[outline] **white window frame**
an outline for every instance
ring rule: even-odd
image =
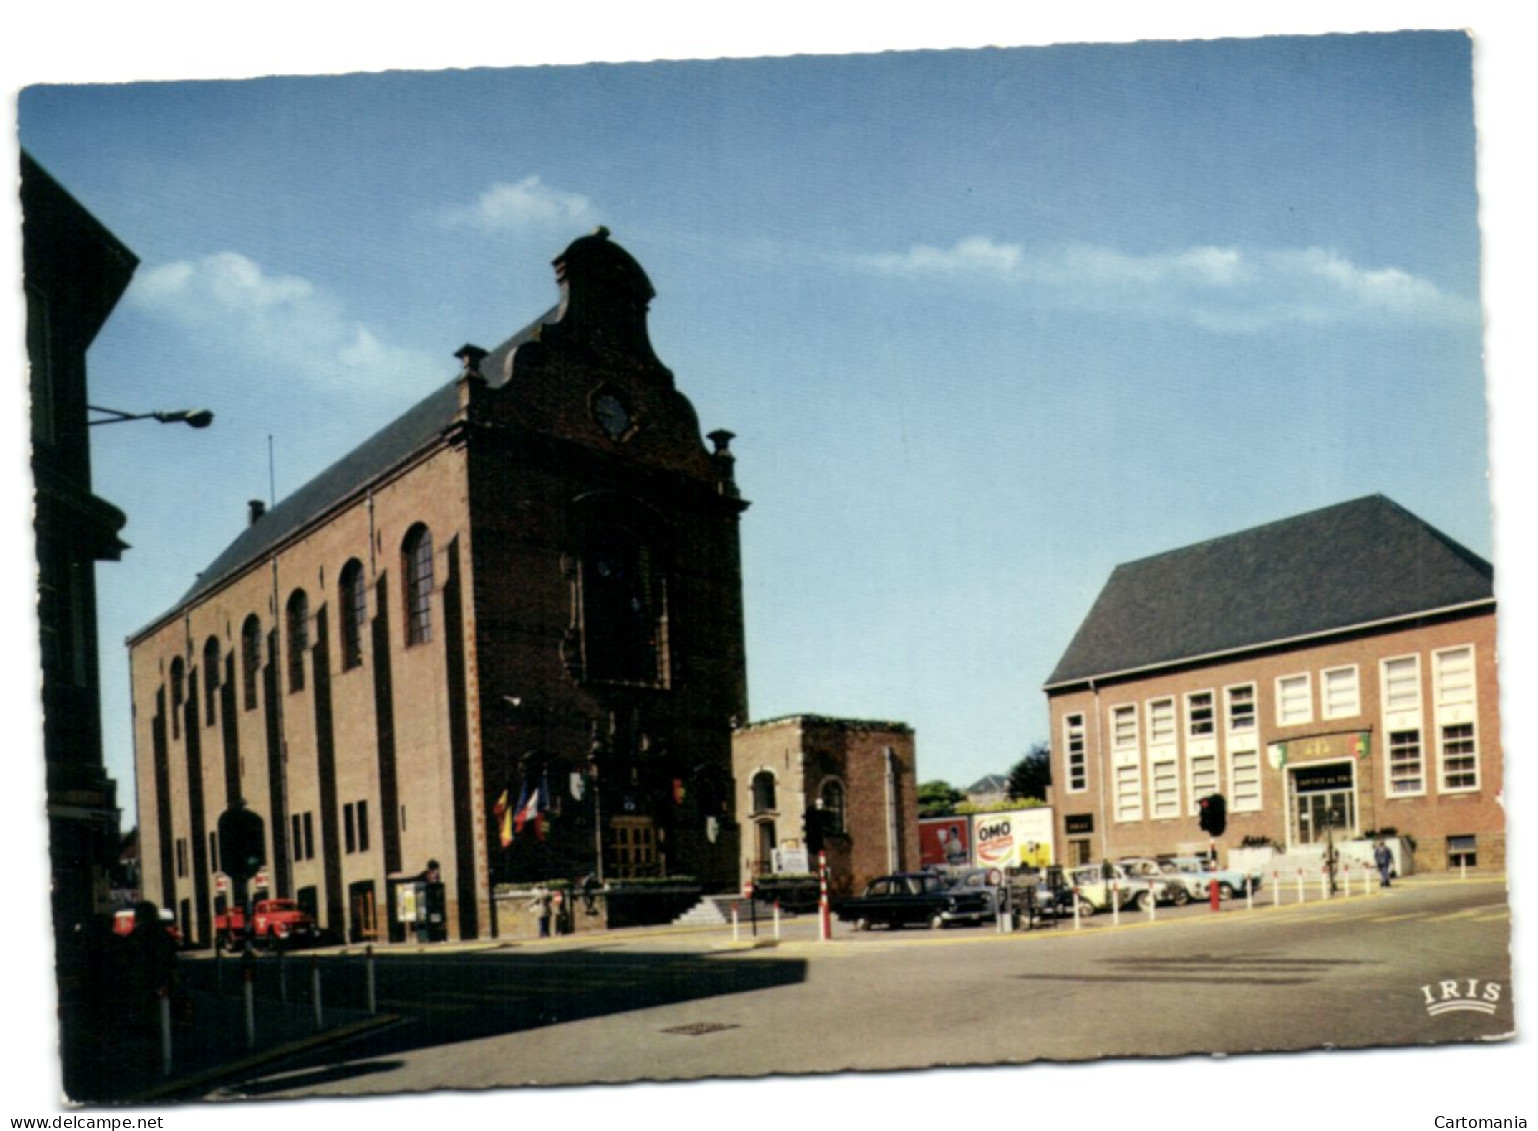
[[[1263,776],[1260,750],[1257,748],[1230,750],[1229,759],[1229,775],[1230,789],[1228,807],[1231,812],[1248,812],[1261,811],[1263,804]],[[1246,791],[1253,784],[1253,796],[1248,795]]]
[[[1276,703],[1277,723],[1278,727],[1292,727],[1306,725],[1313,722],[1314,716],[1311,673],[1303,672],[1276,678]],[[1301,685],[1303,694],[1303,710],[1298,714],[1289,716],[1289,688]]]
[[[1116,705],[1110,708],[1110,719],[1112,775],[1111,775],[1113,819],[1120,823],[1142,820],[1144,814],[1141,755],[1138,706],[1134,703]]]
[[[1361,715],[1361,694],[1359,665],[1351,664],[1322,670],[1320,674],[1322,718],[1327,720],[1355,717]]]
[[[1188,754],[1188,777],[1187,788],[1190,805],[1188,810],[1190,815],[1198,815],[1200,808],[1199,802],[1202,797],[1221,792],[1219,757],[1215,749],[1208,752]]]
[[[1150,761],[1150,814],[1153,819],[1175,819],[1181,816],[1181,797],[1179,764],[1171,749],[1170,756]]]
[[[1436,719],[1437,779],[1439,793],[1466,793],[1478,791],[1481,783],[1480,740],[1477,718],[1477,675],[1474,645],[1461,645],[1432,652],[1432,680]],[[1468,751],[1449,755],[1449,746],[1465,741],[1462,733],[1466,728]],[[1452,773],[1469,776],[1472,781],[1456,785],[1448,784]],[[1449,764],[1455,761],[1461,767],[1454,771]],[[1458,666],[1452,667],[1455,657]],[[1461,768],[1466,760],[1467,768]]]
[[[1232,685],[1225,688],[1225,729],[1228,734],[1256,734],[1258,719],[1258,688],[1254,682]],[[1249,692],[1247,708],[1242,714],[1248,720],[1236,726],[1235,697],[1237,692]]]
[[[1417,653],[1398,656],[1384,657],[1380,662],[1383,711],[1386,716],[1393,715],[1406,716],[1412,713],[1418,718],[1422,707],[1422,697],[1420,671],[1420,657]],[[1407,692],[1413,675],[1413,699]]]
[[[1148,700],[1146,704],[1147,724],[1147,739],[1149,748],[1173,746],[1176,740],[1176,731],[1177,721],[1175,700],[1173,696],[1163,696]]]
[[[1088,787],[1087,733],[1085,717],[1082,713],[1066,714],[1063,720],[1063,736],[1065,756],[1065,788],[1068,793],[1085,793]]]
[[[1212,690],[1201,690],[1187,693],[1184,698],[1186,718],[1186,734],[1189,739],[1196,740],[1210,739],[1217,734],[1217,698]],[[1195,702],[1205,697],[1206,730],[1198,730],[1198,717]]]
[[[1416,726],[1396,729],[1387,733],[1384,752],[1386,781],[1385,796],[1392,798],[1423,796],[1427,791],[1425,735],[1423,728]],[[1414,759],[1395,759],[1396,752],[1406,748],[1405,744],[1396,744],[1396,737],[1413,735]],[[1412,788],[1401,788],[1400,782],[1413,776],[1415,784]]]

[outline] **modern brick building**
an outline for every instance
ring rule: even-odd
[[[465,938],[494,934],[492,887],[502,881],[688,874],[709,886],[735,884],[739,862],[731,783],[731,725],[747,712],[738,525],[742,510],[726,431],[703,442],[694,410],[650,346],[646,321],[653,290],[642,268],[602,230],[575,241],[555,260],[559,305],[492,351],[462,347],[463,372],[270,510],[251,503],[248,524],[179,602],[130,639],[144,893],[176,911],[188,938],[207,944],[224,890],[216,829],[219,815],[242,800],[266,822],[268,891],[300,899],[330,931],[355,939],[405,936],[394,885],[423,878],[442,882],[442,935]]]
[[[915,745],[912,728],[900,723],[800,715],[755,723],[737,730],[733,737],[733,760],[741,827],[743,880],[776,872],[776,858],[798,860],[806,845],[807,814],[821,807],[831,890],[840,895],[861,890],[875,876],[920,868]],[[815,872],[816,860],[807,860],[806,868]]]
[[[1323,843],[1394,831],[1419,871],[1461,865],[1503,868],[1505,851],[1493,571],[1489,564],[1383,496],[1370,496],[1117,567],[1047,683],[1059,858],[1075,864],[1107,856],[1204,851],[1209,839],[1197,822],[1202,797],[1223,794],[1229,819],[1219,849],[1263,842],[1292,854],[1320,853]]]

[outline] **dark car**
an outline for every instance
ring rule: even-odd
[[[868,885],[863,895],[843,900],[838,909],[839,918],[854,923],[856,929],[866,930],[879,923],[894,928],[912,923],[938,928],[954,922],[978,922],[992,914],[992,901],[985,892],[974,889],[953,889],[944,876],[932,873],[905,873],[878,878]]]

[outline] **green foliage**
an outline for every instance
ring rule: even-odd
[[[919,785],[917,789],[917,798],[920,818],[952,816],[960,812],[958,806],[964,803],[964,793],[944,780],[936,779]]]
[[[1008,796],[1014,802],[1030,799],[1045,802],[1051,782],[1050,747],[1043,741],[1032,745],[1025,755],[1011,768],[1008,777]]]

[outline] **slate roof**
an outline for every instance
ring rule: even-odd
[[[194,602],[263,558],[325,513],[433,443],[455,422],[459,410],[458,377],[445,383],[266,512],[259,520],[245,528],[201,573],[183,597],[142,632],[164,621],[166,617]],[[494,388],[506,383],[506,359],[519,345],[537,338],[542,328],[558,318],[558,305],[490,352],[480,365],[489,386]]]
[[[1302,638],[1494,600],[1493,566],[1382,495],[1372,495],[1116,567],[1046,684],[1046,688]]]

